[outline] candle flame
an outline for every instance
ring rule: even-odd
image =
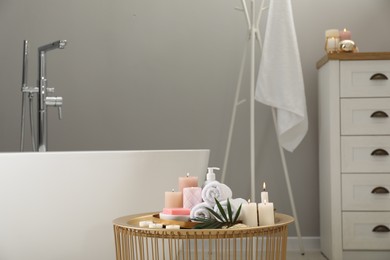
[[[189,177],[190,173],[188,173],[187,172],[186,177]]]
[[[250,203],[250,199],[246,200],[249,202],[247,203]]]
[[[344,28],[344,32],[348,31],[346,30],[348,29]]]
[[[172,189],[172,192],[174,192],[174,189]]]
[[[267,190],[266,189],[266,184],[267,183],[263,182],[263,191]]]

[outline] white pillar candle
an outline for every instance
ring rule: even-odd
[[[202,189],[199,187],[187,187],[183,189],[183,208],[191,209],[198,204],[202,202]]]
[[[241,208],[241,212],[240,217],[242,221],[242,223],[246,225],[251,227],[258,226],[258,214],[257,205],[254,201],[252,204],[249,200],[248,203],[249,204],[242,204]]]
[[[263,191],[261,193],[261,200],[262,202],[267,201],[269,201],[268,194],[268,192],[266,190],[266,184],[267,183],[263,182]]]
[[[274,208],[273,203],[268,202],[264,201],[263,203],[259,203],[258,206],[259,225],[259,226],[263,226],[274,225]]]

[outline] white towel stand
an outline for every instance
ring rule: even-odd
[[[265,7],[265,0],[262,0],[258,15],[256,16],[255,0],[251,0],[251,13],[249,13],[246,3],[246,0],[241,0],[242,8],[236,8],[236,9],[245,13],[245,15],[248,27],[249,36],[249,45],[248,41],[245,45],[236,89],[234,105],[232,113],[229,131],[223,166],[221,182],[224,183],[225,181],[227,165],[229,157],[232,137],[236,115],[236,111],[238,106],[247,100],[239,100],[239,97],[248,48],[248,44],[251,49],[250,58],[250,112],[250,159],[251,181],[251,200],[255,202],[255,99],[254,95],[255,91],[255,42],[258,41],[260,54],[262,49],[262,43],[259,26],[263,11],[269,7]],[[301,254],[305,254],[300,228],[289,177],[287,165],[285,158],[284,151],[281,145],[277,133],[277,139],[288,191],[293,215],[295,219],[295,223]],[[276,134],[278,130],[277,126],[276,109],[272,108],[273,118]]]

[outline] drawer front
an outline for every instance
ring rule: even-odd
[[[343,212],[343,246],[344,250],[390,250],[390,232],[388,231],[390,227],[390,212]]]
[[[342,206],[343,210],[375,211],[390,211],[390,174],[342,174]]]
[[[361,99],[341,99],[341,135],[381,135],[390,134],[390,98],[365,98]]]
[[[340,67],[340,93],[341,97],[390,97],[390,60],[377,60],[375,61],[342,61]]]
[[[390,173],[390,136],[341,136],[341,168],[343,173]]]

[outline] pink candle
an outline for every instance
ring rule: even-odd
[[[340,41],[347,40],[351,40],[352,36],[351,38],[351,32],[349,31],[345,28],[344,30],[339,32]]]
[[[183,207],[189,209],[191,209],[198,204],[202,202],[202,189],[199,187],[187,187],[183,189]]]
[[[182,192],[176,192],[173,190],[169,192],[165,192],[165,208],[182,208],[183,204],[183,197]]]
[[[198,177],[194,176],[190,176],[188,172],[186,176],[187,177],[179,177],[179,191],[183,192],[183,189],[187,187],[198,187]]]

